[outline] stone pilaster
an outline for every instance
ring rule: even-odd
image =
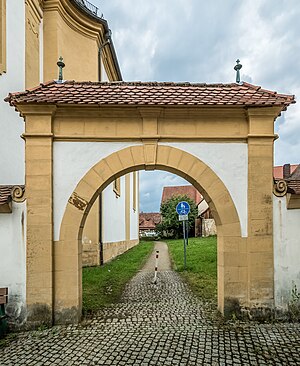
[[[274,132],[274,119],[278,112],[277,108],[269,108],[257,109],[248,109],[249,128],[248,145],[248,269],[248,300],[249,306],[253,309],[263,307],[271,308],[274,304],[274,274],[273,251],[273,208],[272,204],[273,176],[273,142],[275,137]]]
[[[38,114],[31,113],[29,106],[25,113],[26,127],[24,137],[26,141],[25,153],[26,165],[26,175],[25,180],[26,186],[27,208],[27,269],[26,298],[28,314],[28,323],[33,326],[41,323],[48,324],[52,324],[53,300],[53,219],[52,207],[53,205],[52,196],[52,116],[54,108],[48,107],[44,110],[41,109]]]

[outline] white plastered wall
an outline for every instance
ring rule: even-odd
[[[26,203],[14,203],[13,201],[12,206],[13,214],[0,214],[0,242],[1,258],[0,281],[0,287],[8,287],[9,295],[9,303],[6,307],[6,312],[16,324],[21,323],[24,321],[25,314],[24,309],[26,301],[26,242],[25,238],[26,228],[26,219],[25,215],[26,209]]]
[[[126,237],[125,212],[125,176],[120,177],[120,195],[118,198],[113,190],[113,184],[111,184],[103,190],[102,197],[102,237],[103,243],[108,243],[124,241]]]
[[[6,2],[6,19],[7,29],[6,33],[7,67],[7,72],[0,75],[0,128],[1,132],[0,137],[0,184],[24,184],[25,159],[24,142],[20,137],[24,130],[24,121],[9,104],[3,101],[9,92],[13,92],[25,90],[25,2],[18,0],[10,0]]]
[[[93,166],[101,160],[113,153],[130,146],[139,145],[139,143],[125,142],[54,142],[53,159],[54,168],[53,172],[54,192],[54,240],[59,240],[59,233],[60,227],[67,202],[79,181],[89,170]],[[247,213],[248,159],[247,144],[242,143],[163,143],[160,145],[167,145],[187,152],[197,157],[210,167],[224,183],[230,193],[237,210],[240,219],[242,236],[247,237]]]
[[[59,235],[60,227],[66,206],[69,198],[79,182],[89,170],[91,168],[101,160],[113,153],[133,145],[139,145],[128,142],[54,142],[53,151],[53,179],[54,201],[54,240],[59,240]],[[125,198],[125,190],[123,195]]]
[[[139,230],[138,226],[139,222],[139,217],[138,196],[139,195],[138,188],[138,171],[135,176],[132,172],[130,175],[130,240],[137,240],[139,237]],[[134,195],[134,179],[136,179],[136,193],[135,191],[136,197],[136,208],[135,210],[133,206],[134,200],[133,193]]]
[[[274,246],[274,277],[275,299],[275,306],[286,311],[288,302],[291,301],[291,291],[294,283],[297,287],[299,293],[300,291],[300,213],[300,209],[287,209],[286,201],[286,197],[281,198],[273,196],[273,224]]]
[[[240,220],[242,237],[247,237],[248,205],[247,206],[248,192],[248,147],[246,143],[200,143],[163,143],[162,145],[169,146],[180,149],[193,155],[209,166],[224,183],[230,194],[235,205]]]
[[[6,62],[7,66],[6,71],[0,77],[0,185],[17,185],[24,184],[25,158],[24,142],[20,136],[24,131],[24,121],[9,104],[3,101],[9,92],[13,92],[25,90],[25,1],[15,0],[6,1],[6,45],[7,57]],[[8,287],[9,295],[9,302],[5,310],[17,326],[24,321],[26,296],[26,244],[24,232],[26,223],[25,212],[25,203],[13,203],[12,208],[12,213],[8,214],[0,214],[0,252],[2,257],[0,272],[0,287]]]

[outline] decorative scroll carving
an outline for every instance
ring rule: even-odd
[[[88,204],[88,202],[77,194],[78,193],[74,192],[73,193],[69,199],[68,202],[78,209],[79,210],[83,212]]]
[[[26,198],[25,193],[25,187],[19,186],[13,186],[11,190],[11,196],[13,201],[18,203],[23,202],[24,202]]]
[[[273,194],[278,197],[282,197],[286,195],[288,187],[286,181],[282,180],[278,180],[280,181],[275,182],[273,188]]]

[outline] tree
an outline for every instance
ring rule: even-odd
[[[177,212],[176,211],[176,207],[179,202],[184,201],[188,202],[190,206],[189,221],[189,236],[194,236],[195,232],[195,219],[197,218],[198,210],[196,205],[194,201],[185,195],[176,195],[161,204],[160,212],[162,216],[162,220],[160,224],[158,224],[156,228],[159,233],[161,237],[165,237],[178,238],[183,237],[182,221],[179,221]]]

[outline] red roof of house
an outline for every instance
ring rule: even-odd
[[[286,181],[288,188],[288,192],[294,194],[300,194],[300,165],[291,165],[287,164],[286,167],[290,174],[287,177],[283,178],[283,166],[275,166],[273,170],[275,179],[278,180],[284,179]]]
[[[300,180],[288,180],[287,183],[288,188],[290,189],[291,193],[298,194],[300,194]]]
[[[291,170],[291,174],[288,178],[288,180],[295,180],[300,181],[300,165],[297,165],[295,169],[294,168],[292,172]]]
[[[273,169],[273,175],[275,179],[283,179],[283,166],[274,166]],[[296,165],[290,165],[290,170],[291,174],[295,171],[298,166],[298,164],[294,164]]]
[[[14,105],[25,103],[54,104],[74,104],[97,105],[175,105],[208,106],[212,105],[225,106],[280,106],[283,111],[289,104],[295,103],[294,96],[290,95],[278,94],[276,92],[263,89],[259,86],[255,86],[244,82],[240,84],[235,83],[227,84],[174,83],[170,82],[83,82],[67,81],[63,83],[58,83],[55,81],[51,81],[32,89],[21,92],[10,94],[5,100]]]
[[[140,213],[139,216],[139,229],[142,230],[151,230],[156,228],[156,225],[160,223],[161,221],[161,214],[159,213]]]
[[[202,200],[202,196],[201,195],[194,186],[190,185],[187,185],[183,186],[172,186],[164,187],[163,189],[161,203],[162,203],[168,200],[172,197],[174,196],[185,195],[187,196],[194,201],[196,205]]]
[[[297,167],[286,180],[288,187],[296,194],[300,194],[300,165],[297,166]]]

